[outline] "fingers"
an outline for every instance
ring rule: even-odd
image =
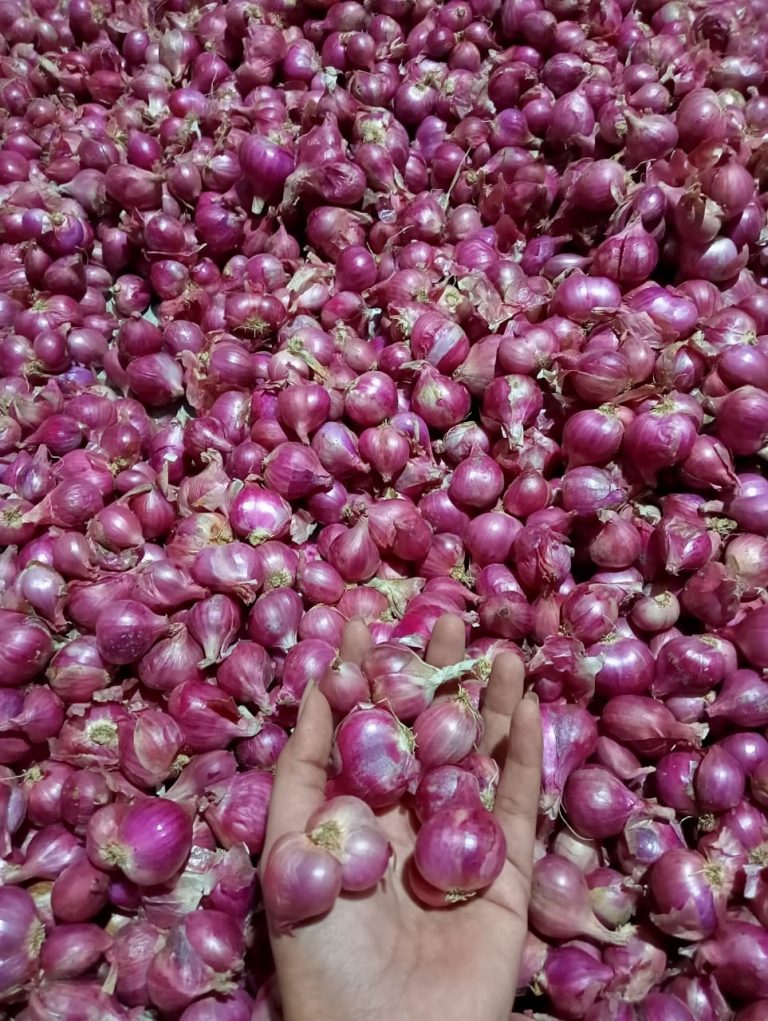
[[[345,625],[342,640],[339,657],[342,661],[353,663],[360,666],[371,646],[371,635],[368,627],[362,619],[358,617],[352,619]]]
[[[266,861],[271,845],[283,834],[292,830],[303,830],[311,813],[324,802],[328,763],[333,736],[333,721],[329,704],[314,684],[309,684],[301,704],[295,729],[278,760],[270,805],[264,851],[262,861]]]
[[[458,615],[446,614],[438,619],[434,627],[433,632],[426,651],[426,661],[433,666],[440,667],[449,666],[462,660],[465,655],[465,632],[464,623]]]
[[[497,656],[494,661],[483,705],[482,714],[484,730],[478,749],[483,754],[493,757],[499,765],[503,765],[511,720],[522,695],[524,676],[524,667],[519,657],[513,653],[504,652]]]
[[[519,702],[513,714],[509,732],[509,743],[496,797],[494,810],[506,836],[508,860],[529,883],[533,861],[536,821],[540,787],[542,743],[539,707],[535,696],[528,695]]]

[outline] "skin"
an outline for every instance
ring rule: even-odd
[[[540,777],[541,733],[538,702],[534,696],[522,697],[524,674],[518,656],[504,653],[496,658],[487,690],[483,715],[485,731],[479,751],[494,755],[502,768],[495,809],[508,843],[507,860],[499,878],[479,896],[449,909],[426,909],[411,896],[403,873],[413,851],[416,830],[407,808],[401,804],[379,814],[394,849],[393,866],[376,889],[361,896],[342,895],[328,915],[295,929],[291,935],[270,934],[285,1021],[423,1021],[426,1017],[448,1021],[511,1021],[519,962],[526,930]],[[303,830],[309,815],[322,803],[334,725],[328,702],[314,686],[305,693],[296,728],[282,753],[277,768],[262,862],[266,861],[272,844],[285,832]],[[437,622],[425,659],[436,666],[444,666],[464,659],[464,624],[449,614]],[[340,655],[360,665],[372,639],[361,620],[348,623]]]

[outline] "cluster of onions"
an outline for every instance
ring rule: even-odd
[[[328,801],[311,816],[304,832],[287,832],[278,839],[269,853],[264,874],[264,900],[274,926],[279,931],[289,932],[294,925],[330,911],[341,891],[364,892],[376,886],[385,874],[391,853],[389,842],[370,807],[360,799],[350,796],[338,796]]]
[[[390,857],[374,813],[404,800],[421,824],[408,882],[425,906],[455,910],[494,881],[505,849],[492,813],[496,766],[476,751],[485,678],[499,652],[521,655],[544,712],[544,772],[529,937],[520,978],[520,1009],[577,1021],[752,1021],[768,1016],[768,489],[762,465],[768,449],[768,0],[674,0],[376,0],[231,0],[199,6],[191,0],[0,0],[0,1005],[24,1021],[128,1021],[146,1010],[167,1021],[276,1021],[263,903],[285,929],[323,913],[339,895],[376,885]],[[327,806],[284,844],[257,884],[274,768],[310,678],[329,699],[337,724]],[[455,613],[466,623],[469,659],[451,668],[428,667],[422,656],[438,616]],[[360,669],[337,661],[344,623],[354,616],[369,623],[375,645]],[[311,871],[319,887],[284,885]]]

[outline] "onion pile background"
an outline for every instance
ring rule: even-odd
[[[459,761],[488,787],[487,762],[470,758],[483,679],[499,650],[518,649],[543,708],[545,753],[539,847],[519,1009],[588,1021],[759,1021],[768,1017],[768,740],[768,484],[760,459],[768,437],[768,263],[765,247],[768,174],[768,5],[614,0],[402,0],[215,4],[0,1],[0,578],[0,1000],[21,1019],[277,1019],[256,871],[275,760],[292,726],[304,685],[334,662],[345,618],[365,617],[378,644],[396,642],[421,653],[440,614],[464,614],[473,666],[451,712],[466,724],[457,744],[423,718],[396,793],[363,770],[355,793],[379,807],[415,787],[419,766]],[[429,687],[429,672],[385,646],[361,693],[400,704]],[[338,706],[347,712],[360,696],[360,676],[336,677]],[[366,763],[352,711],[343,741],[348,762]],[[398,688],[386,666],[410,678]]]

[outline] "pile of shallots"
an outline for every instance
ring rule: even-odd
[[[24,1021],[277,1021],[263,904],[281,929],[311,923],[347,891],[371,890],[393,864],[376,812],[403,801],[420,823],[409,881],[429,909],[458,912],[495,879],[505,841],[491,811],[498,769],[477,750],[485,682],[500,651],[519,655],[542,705],[545,751],[535,877],[517,1010],[566,1021],[766,1021],[768,1006],[768,476],[768,0],[227,0],[0,0],[0,1009]],[[309,679],[319,683],[336,716],[328,802],[300,831],[285,836],[256,883],[274,771]],[[449,612],[467,624],[467,661],[439,670],[423,660],[436,619]],[[367,621],[375,644],[360,668],[338,661],[343,625],[354,616]]]

